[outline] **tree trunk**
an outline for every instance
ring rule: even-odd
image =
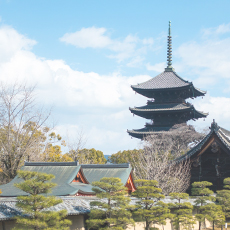
[[[171,230],[175,230],[174,229],[172,221],[170,221],[171,225]]]
[[[199,230],[201,230],[201,222],[199,220]]]
[[[146,221],[146,230],[150,230],[150,226],[149,222]]]

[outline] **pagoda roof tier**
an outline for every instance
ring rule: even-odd
[[[139,116],[143,117],[147,119],[154,119],[154,116],[156,116],[160,114],[166,114],[168,115],[177,113],[188,113],[189,111],[190,117],[189,115],[188,120],[191,119],[196,119],[205,117],[209,114],[208,113],[204,113],[200,111],[197,111],[192,104],[188,103],[170,103],[164,104],[152,103],[141,107],[129,108],[132,113]]]
[[[153,78],[145,82],[141,83],[137,85],[132,85],[131,88],[138,93],[149,98],[154,98],[160,96],[157,94],[168,91],[189,91],[183,95],[184,99],[192,97],[204,96],[206,92],[194,87],[192,82],[186,81],[179,76],[176,72],[172,71],[165,71]]]
[[[155,134],[169,131],[169,129],[173,128],[170,126],[164,126],[166,127],[158,126],[146,126],[145,128],[139,129],[127,130],[127,132],[128,132],[130,136],[137,138],[142,139],[147,136],[150,135],[151,135]]]

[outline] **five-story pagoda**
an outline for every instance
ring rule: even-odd
[[[191,98],[195,98],[199,96],[204,96],[206,92],[199,89],[195,88],[192,82],[189,82],[183,79],[177,74],[172,66],[172,49],[171,45],[172,41],[171,32],[171,22],[169,22],[168,46],[167,57],[167,68],[165,68],[165,71],[153,78],[143,83],[136,85],[132,85],[131,88],[136,92],[151,99],[147,101],[147,105],[139,107],[129,108],[132,113],[138,116],[151,120],[151,123],[146,123],[145,127],[141,129],[130,130],[126,131],[133,137],[143,139],[145,136],[155,134],[159,132],[165,131],[169,131],[174,125],[179,124],[186,123],[187,121],[192,119],[195,120],[199,118],[205,118],[208,114],[196,110],[193,105],[185,101],[186,99]]]

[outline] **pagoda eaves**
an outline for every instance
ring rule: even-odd
[[[132,113],[138,116],[148,119],[153,119],[157,116],[167,114],[169,114],[169,110],[170,112],[170,114],[176,114],[177,115],[186,113],[186,112],[190,114],[188,120],[192,119],[196,119],[205,117],[209,114],[208,113],[204,113],[200,111],[197,111],[192,104],[188,103],[169,103],[167,104],[160,104],[146,105],[141,107],[129,108]]]
[[[170,130],[174,125],[179,124],[185,123],[189,120],[195,120],[199,118],[205,118],[208,114],[196,110],[192,104],[186,102],[185,100],[189,98],[195,98],[200,96],[204,96],[206,92],[194,87],[193,83],[185,80],[177,74],[172,66],[172,59],[171,36],[171,22],[169,22],[168,50],[167,54],[167,58],[168,64],[164,71],[155,77],[145,82],[136,85],[132,85],[131,88],[136,92],[144,96],[155,100],[147,101],[147,105],[133,108],[129,108],[132,113],[136,115],[147,119],[151,119],[153,123],[147,124],[143,129],[127,130],[130,135],[134,137],[143,139],[145,136],[155,134],[161,132],[166,132]]]
[[[204,96],[206,92],[194,87],[192,82],[185,81],[185,80],[180,77],[177,73],[173,71],[169,72],[170,71],[165,71],[153,78],[145,82],[141,83],[137,85],[132,85],[131,88],[136,92],[140,94],[149,98],[154,98],[156,99],[162,97],[162,93],[166,94],[170,94],[170,96],[174,96],[178,97],[179,94],[181,98],[185,99],[190,98],[194,98],[200,96]]]

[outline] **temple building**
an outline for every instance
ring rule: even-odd
[[[53,211],[67,210],[67,219],[72,220],[72,225],[70,226],[70,230],[75,230],[77,229],[82,230],[87,229],[85,222],[90,211],[90,202],[98,200],[93,190],[92,182],[97,181],[104,177],[118,177],[130,193],[136,190],[132,169],[130,164],[101,164],[79,165],[78,162],[25,162],[21,170],[40,172],[54,175],[56,177],[51,181],[58,185],[51,189],[50,195],[59,197],[63,202],[52,207],[47,209]],[[1,193],[0,202],[0,230],[9,230],[15,227],[15,217],[24,215],[21,209],[17,207],[17,196],[27,196],[29,194],[15,187],[13,184],[23,182],[17,175],[11,182],[0,186]]]
[[[79,165],[78,162],[25,162],[24,166],[20,169],[22,170],[40,172],[50,174],[52,174],[56,177],[51,181],[57,184],[52,190],[50,195],[57,196],[95,196],[91,183],[95,181],[100,181],[101,178],[106,177],[118,177],[127,189],[129,193],[134,192],[136,189],[134,182],[133,172],[130,164],[99,164]],[[12,181],[6,184],[0,186],[1,193],[1,197],[15,197],[28,194],[13,185],[22,181],[17,175]]]
[[[178,163],[182,162],[186,160],[189,160],[191,167],[191,179],[190,184],[197,181],[209,181],[214,185],[209,188],[215,192],[219,190],[223,189],[223,180],[228,177],[230,177],[230,132],[227,130],[221,127],[213,120],[212,125],[211,123],[210,131],[204,139],[196,146],[189,151],[184,155],[176,159],[175,162]],[[188,192],[190,192],[190,186]]]
[[[133,137],[141,139],[148,135],[154,134],[161,131],[167,131],[171,128],[176,124],[186,123],[187,121],[192,119],[195,120],[199,118],[205,118],[208,114],[196,110],[192,104],[186,102],[186,99],[191,98],[195,98],[200,96],[204,96],[206,92],[194,87],[193,83],[185,80],[177,74],[172,66],[172,49],[171,45],[172,41],[171,32],[171,22],[169,22],[168,46],[167,57],[167,68],[165,68],[165,71],[153,78],[145,82],[136,85],[132,85],[131,88],[136,92],[150,99],[148,100],[146,105],[139,107],[129,108],[132,113],[143,118],[151,120],[151,122],[146,124],[144,128],[140,129],[128,130],[127,132]]]

